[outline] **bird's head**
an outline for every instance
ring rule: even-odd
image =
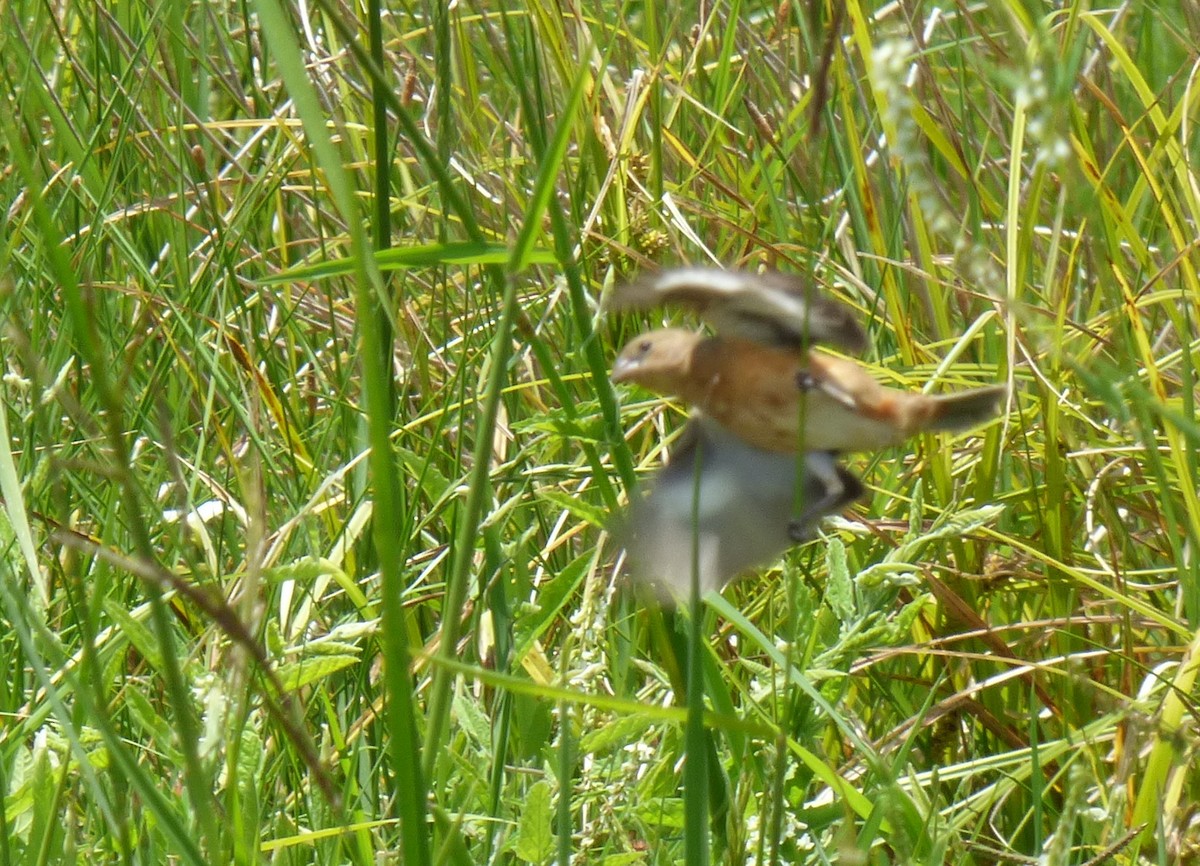
[[[678,394],[679,384],[690,374],[694,349],[706,338],[704,334],[680,328],[666,328],[645,333],[633,339],[624,346],[614,361],[611,377],[613,382],[632,382],[659,394]]]

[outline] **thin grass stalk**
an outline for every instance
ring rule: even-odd
[[[516,308],[515,279],[504,277],[499,267],[484,266],[485,277],[494,288],[503,282],[500,316],[489,356],[489,378],[478,415],[472,471],[448,577],[439,639],[439,656],[442,662],[435,668],[427,706],[426,729],[423,751],[417,746],[412,757],[419,757],[421,779],[429,779],[444,736],[448,717],[451,686],[455,674],[446,661],[453,660],[459,627],[457,612],[464,602],[475,537],[489,483],[491,437],[497,419],[499,402],[506,375]],[[483,244],[485,240],[472,213],[448,172],[448,160],[440,158],[407,110],[388,89],[381,92],[396,115],[405,137],[422,163],[434,176],[448,209],[459,217],[464,230],[472,241]],[[362,52],[338,15],[331,15],[332,22],[347,40],[349,48],[375,79],[383,78],[379,66]],[[399,605],[399,581],[390,594],[385,582],[385,621],[387,616],[388,595],[395,595],[394,604]],[[415,699],[405,702],[411,709],[411,735],[416,738]],[[406,681],[404,689],[411,694],[411,682]],[[321,5],[329,12],[327,0],[321,0]]]
[[[503,285],[500,316],[489,356],[489,379],[478,414],[472,472],[466,499],[460,519],[447,584],[439,637],[439,657],[442,663],[435,668],[427,705],[424,750],[420,758],[421,778],[430,778],[447,724],[453,672],[445,662],[453,659],[459,626],[457,613],[466,597],[466,587],[476,533],[488,484],[491,438],[495,426],[501,392],[506,377],[515,312],[515,281],[494,265],[484,265],[485,278],[494,291]],[[409,112],[389,90],[384,93],[406,140],[416,153],[419,160],[434,177],[448,210],[456,215],[470,240],[483,245],[484,237],[471,210],[448,172],[447,161],[442,161]],[[370,57],[364,54],[347,27],[336,14],[330,20],[347,41],[349,49],[373,77],[382,77],[382,72]],[[400,586],[398,581],[394,586],[397,605]],[[319,0],[328,13],[329,0]],[[411,692],[411,683],[404,688]]]
[[[402,845],[407,863],[426,866],[432,863],[426,813],[427,791],[420,758],[416,702],[407,642],[408,629],[402,597],[404,546],[395,527],[404,525],[404,499],[390,438],[392,422],[390,364],[381,369],[383,333],[382,317],[387,316],[383,283],[358,215],[349,181],[326,127],[324,114],[306,73],[288,21],[276,0],[257,0],[263,31],[276,56],[281,75],[291,95],[318,162],[325,173],[331,193],[349,229],[351,246],[355,259],[355,287],[370,449],[369,464],[374,495],[373,535],[380,568],[383,599],[383,644],[389,700],[388,707],[392,769],[397,778],[397,801],[400,812]]]
[[[653,74],[649,83],[650,92],[648,100],[648,120],[650,136],[650,192],[654,201],[661,202],[664,190],[663,175],[663,86],[661,74]],[[663,61],[663,50],[658,3],[644,4],[643,11],[644,16],[643,25],[647,52],[651,60],[659,68]]]
[[[614,386],[609,379],[608,363],[602,345],[594,328],[576,252],[579,240],[568,223],[560,200],[553,196],[548,203],[555,253],[568,289],[571,316],[602,416],[606,441],[620,477],[628,492],[636,486],[636,474],[631,452],[625,441],[620,421],[620,410]],[[519,56],[512,56],[513,70],[518,77],[517,91],[522,103],[533,157],[540,164],[545,160],[547,147],[542,122],[545,112],[537,108],[545,101],[541,93],[532,93],[526,82],[532,81],[535,88],[543,80],[538,70],[526,70]],[[594,477],[610,507],[616,509],[616,497],[594,446],[584,441],[582,445],[586,457],[596,470]],[[574,416],[573,400],[562,387],[555,365],[543,362],[546,372],[560,397],[564,412],[570,417]],[[586,59],[591,52],[588,45],[580,54],[579,77],[584,76],[587,70]],[[508,16],[502,16],[504,31],[509,44],[516,44],[515,35],[510,28]],[[545,345],[535,340],[535,351],[544,358]],[[603,67],[612,43],[600,54],[599,63]],[[568,119],[574,112],[562,115]]]
[[[448,721],[450,694],[454,673],[443,663],[456,657],[460,614],[466,599],[478,528],[482,515],[484,502],[491,490],[490,478],[492,435],[498,415],[500,401],[507,378],[514,322],[517,314],[516,277],[510,273],[505,280],[498,321],[488,354],[488,376],[479,411],[467,495],[455,534],[453,556],[445,591],[442,622],[439,634],[438,666],[435,671],[429,699],[422,771],[427,778],[432,776],[435,760],[441,749]]]
[[[381,77],[371,78],[372,100],[372,136],[374,171],[374,213],[372,225],[372,245],[377,252],[391,248],[391,156],[386,94],[392,91],[391,82]],[[384,56],[381,0],[369,0],[367,12],[370,55],[380,70],[388,69]],[[388,386],[388,397],[392,415],[395,410],[395,384],[392,370],[395,337],[388,317],[381,324],[380,340],[382,352],[379,361],[383,366]],[[384,301],[394,308],[391,277],[385,277],[386,284]]]
[[[506,583],[501,573],[505,566],[500,534],[496,526],[490,523],[484,530],[485,558],[490,587],[487,591],[487,609],[492,619],[494,669],[508,672],[511,664],[512,619],[507,597]],[[496,694],[493,706],[489,783],[490,787],[489,813],[496,818],[498,829],[502,824],[502,801],[508,765],[509,745],[511,736],[514,695],[502,690]],[[499,833],[488,833],[485,845],[485,860],[490,862],[494,856],[493,845]]]
[[[93,312],[84,301],[78,279],[65,255],[61,236],[42,198],[37,192],[41,187],[19,134],[10,122],[4,125],[11,152],[26,179],[35,216],[50,265],[61,286],[71,328],[84,363],[90,368],[93,386],[104,409],[104,435],[112,454],[112,467],[121,492],[127,516],[126,520],[138,557],[146,562],[156,562],[154,548],[142,507],[143,497],[132,471],[120,388],[112,376],[109,359],[105,357],[95,326]],[[193,808],[210,855],[220,850],[220,829],[215,817],[215,802],[196,748],[198,728],[189,691],[179,659],[172,650],[175,645],[173,619],[164,601],[162,587],[152,582],[145,582],[156,637],[162,649],[162,672],[170,700],[177,714],[178,743],[185,762],[184,783],[193,801]],[[84,681],[95,684],[94,707],[104,706],[105,700],[100,691],[102,678],[96,677]],[[73,130],[67,129],[67,137],[76,142]]]
[[[685,729],[683,787],[684,813],[684,861],[695,866],[706,866],[710,861],[708,795],[708,753],[704,722],[704,685],[701,638],[703,606],[700,576],[700,536],[699,519],[702,468],[705,458],[705,442],[698,440],[693,458],[691,574],[688,616],[686,620],[686,696],[687,718]]]
[[[516,275],[527,267],[543,218],[547,211],[590,76],[585,65],[581,66],[565,104],[551,144],[539,166],[538,176],[509,259],[498,321],[488,357],[488,377],[479,414],[471,478],[455,544],[454,558],[447,584],[439,657],[443,662],[453,658],[457,633],[457,612],[464,601],[476,534],[482,511],[484,498],[489,488],[491,433],[495,426],[499,404],[508,373],[508,363],[512,350],[512,336],[517,315]],[[427,774],[443,737],[447,717],[451,674],[448,666],[441,664],[435,676],[431,694],[425,760]]]
[[[93,383],[105,408],[106,438],[113,453],[114,468],[124,497],[127,523],[139,556],[152,563],[153,549],[140,507],[142,495],[129,468],[129,453],[125,437],[123,408],[98,339],[91,316],[54,219],[39,192],[41,186],[30,155],[11,117],[0,111],[9,154],[25,182],[46,259],[62,291],[75,340],[84,362],[92,369]],[[211,856],[220,850],[220,835],[215,821],[211,791],[204,786],[205,777],[196,749],[196,725],[179,661],[172,651],[175,637],[161,588],[149,580],[144,584],[150,601],[157,638],[162,649],[162,671],[177,717],[179,746],[185,762],[184,781],[197,812],[202,836]],[[203,855],[176,811],[129,753],[126,745],[113,726],[102,690],[103,678],[96,676],[76,681],[74,690],[90,723],[100,731],[110,755],[165,828],[181,856],[194,863],[203,863]],[[87,775],[92,775],[90,761],[80,742],[69,712],[57,697],[56,687],[44,676],[47,691],[65,729],[76,733],[70,738]],[[107,820],[119,827],[95,776],[92,786]],[[84,661],[95,658],[95,642],[83,640]],[[25,613],[14,617],[14,621],[37,622],[28,606]],[[27,650],[30,659],[40,658],[32,643]],[[18,593],[9,598],[10,610],[17,604]]]
[[[1041,759],[1040,729],[1036,714],[1030,714],[1027,721],[1027,732],[1030,766],[1029,781],[1033,817],[1029,829],[1032,836],[1031,850],[1041,851],[1043,847],[1045,786],[1044,764]],[[1029,685],[1029,706],[1036,706],[1035,680],[1031,679]]]
[[[556,801],[558,864],[571,864],[574,824],[572,818],[572,806],[574,762],[573,746],[574,740],[572,704],[564,700],[559,700],[559,742],[557,752],[558,789]],[[560,677],[565,681],[570,674],[570,665],[575,659],[573,635],[567,635],[563,642],[560,664]]]

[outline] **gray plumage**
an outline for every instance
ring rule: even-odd
[[[862,495],[862,484],[827,453],[811,453],[802,458],[753,448],[708,418],[698,414],[691,419],[670,462],[655,475],[645,495],[634,501],[617,533],[628,553],[629,570],[636,579],[652,587],[663,599],[686,598],[690,592],[693,567],[698,568],[700,593],[721,589],[729,580],[752,568],[774,560],[793,543],[813,537],[820,521]],[[798,488],[800,511],[796,510]]]
[[[616,288],[609,303],[611,311],[652,308],[666,304],[693,310],[720,334],[739,337],[768,345],[802,349],[814,344],[823,343],[853,353],[861,352],[867,345],[866,335],[852,309],[824,295],[808,280],[794,274],[770,271],[761,273],[742,271],[686,267],[666,270],[642,276]]]

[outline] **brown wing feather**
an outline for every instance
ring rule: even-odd
[[[677,306],[694,311],[725,336],[739,337],[772,346],[803,348],[821,342],[855,353],[866,347],[866,336],[851,309],[823,295],[807,281],[796,275],[774,272],[759,274],[698,268],[680,268],[643,276],[620,286],[614,292],[609,306],[615,311],[650,308],[661,305]]]

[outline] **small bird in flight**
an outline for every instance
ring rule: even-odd
[[[695,409],[675,456],[655,477],[646,496],[631,506],[622,535],[635,573],[676,593],[688,590],[693,569],[697,569],[701,590],[718,589],[739,573],[776,557],[792,543],[812,537],[818,523],[862,495],[861,481],[836,461],[842,451],[869,451],[897,445],[919,432],[967,430],[993,417],[1007,392],[1004,387],[982,387],[940,397],[883,387],[857,363],[812,348],[818,343],[855,353],[866,347],[866,336],[852,309],[819,294],[809,283],[796,276],[684,268],[644,277],[618,287],[608,305],[614,311],[677,305],[697,313],[717,331],[715,337],[678,328],[658,329],[635,338],[622,349],[613,365],[612,381],[636,383],[658,393],[679,397]]]
[[[627,550],[631,571],[666,601],[688,596],[695,576],[700,594],[721,589],[732,577],[775,559],[792,544],[811,538],[822,518],[837,513],[863,493],[861,482],[828,454],[788,455],[756,448],[712,419],[698,412],[689,418],[668,464],[656,473],[645,496],[635,499],[614,533]],[[800,515],[792,517],[798,497],[801,504]],[[825,480],[832,475],[836,479],[832,485]]]
[[[613,309],[633,309],[671,303],[694,310],[718,330],[715,337],[675,327],[655,330],[634,338],[619,352],[611,373],[614,382],[631,382],[661,394],[680,397],[751,445],[773,452],[824,451],[872,451],[900,444],[921,431],[963,431],[993,418],[1008,389],[1003,386],[981,387],[939,397],[882,386],[858,363],[811,349],[815,342],[858,351],[866,339],[849,309],[806,288],[799,278],[776,273],[760,275],[687,268],[641,279],[616,289]]]

